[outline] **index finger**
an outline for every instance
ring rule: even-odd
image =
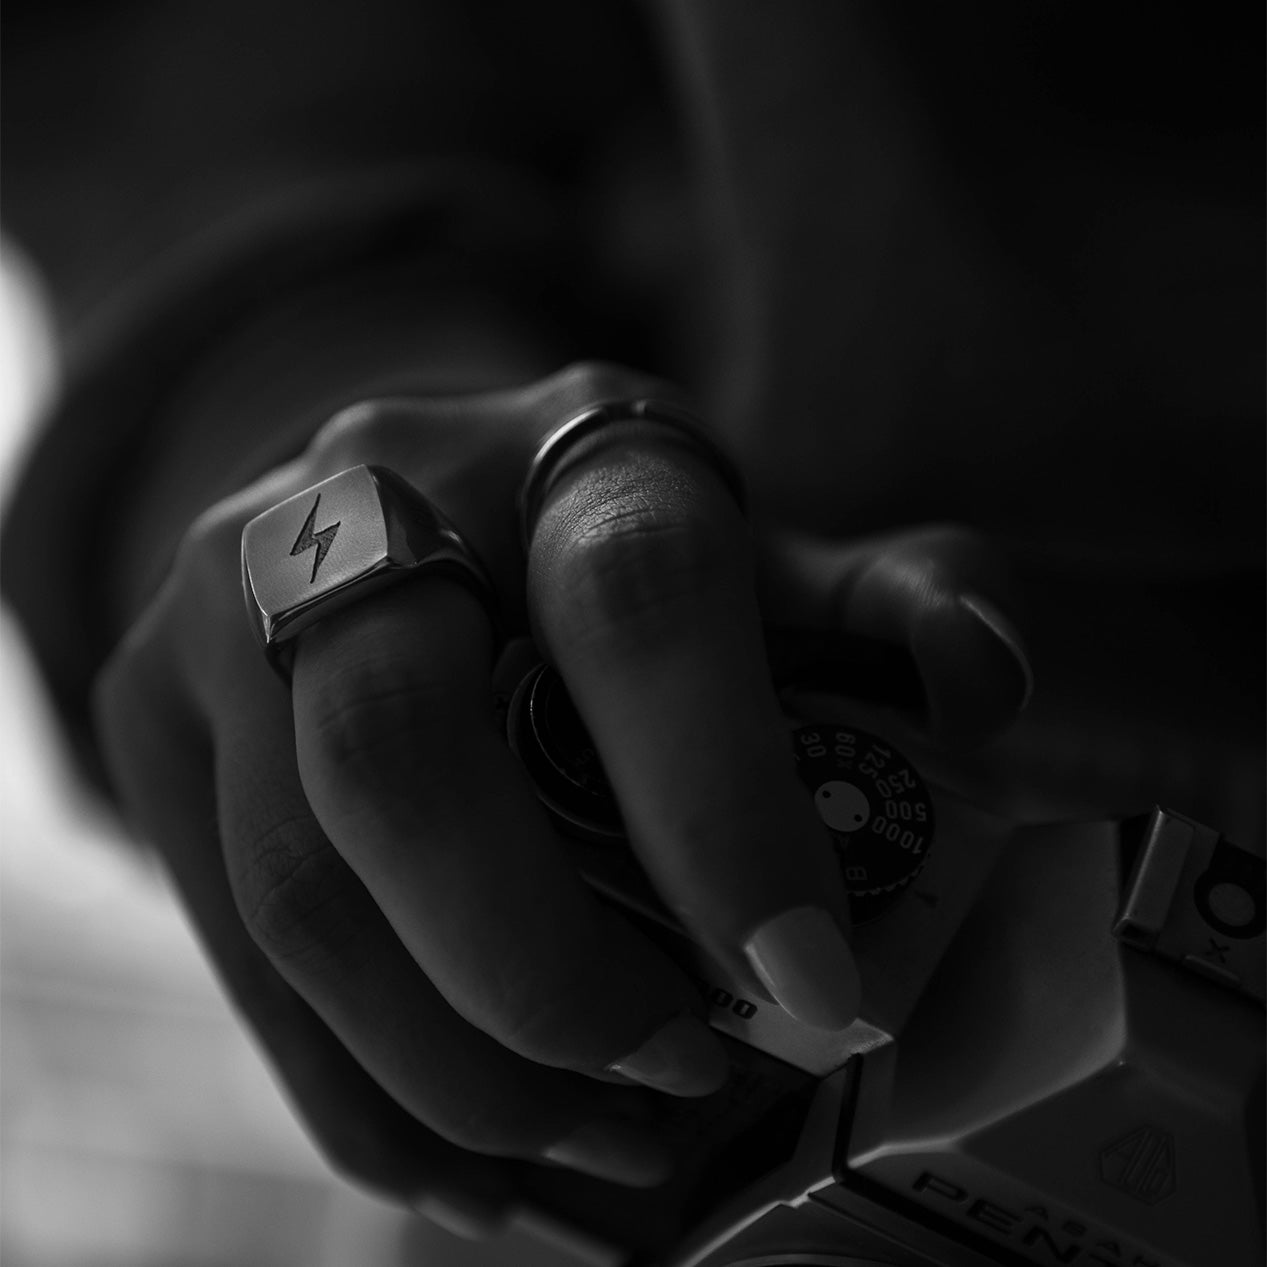
[[[569,467],[550,491],[533,539],[529,568],[529,604],[539,642],[549,650],[600,752],[635,849],[666,902],[707,947],[732,964],[741,953],[776,1000],[796,1018],[823,1029],[845,1029],[858,1015],[861,985],[843,931],[848,925],[847,895],[829,837],[799,780],[766,662],[748,527],[720,475],[698,453],[672,441],[653,421],[626,425],[598,451]]]

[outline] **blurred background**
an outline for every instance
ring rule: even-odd
[[[16,625],[6,610],[0,614],[0,1261],[7,1267],[458,1267],[468,1264],[523,1265],[587,1262],[518,1225],[498,1241],[474,1244],[362,1194],[330,1174],[296,1123],[261,1059],[226,1004],[160,874],[128,844],[75,784]],[[0,246],[0,499],[6,494],[37,410],[57,378],[39,282],[11,244]]]
[[[778,345],[736,362],[761,370],[746,413],[759,417],[763,391],[805,384],[799,406],[779,394],[779,418],[801,412],[810,459],[766,463],[766,473],[819,471],[831,480],[821,504],[842,515],[902,516],[888,468],[838,497],[833,466],[817,457],[819,401],[872,403],[850,376],[859,362],[906,390],[908,374],[892,372],[893,333],[913,312],[930,340],[929,394],[909,404],[916,423],[948,405],[973,424],[954,479],[914,423],[916,463],[904,461],[920,516],[949,488],[976,514],[978,477],[1027,533],[1070,528],[1068,589],[1034,584],[1047,618],[1033,661],[1051,710],[1020,765],[1067,815],[1146,805],[1157,793],[1249,842],[1262,837],[1261,489],[1262,319],[1261,27],[1242,33],[1225,14],[1182,5],[869,7],[854,73],[843,74],[821,23],[852,30],[860,5],[787,6],[813,19],[786,23],[794,57],[772,57],[764,38],[783,6],[695,7],[739,22],[729,127],[751,148],[743,194],[778,267],[760,319]],[[679,121],[638,5],[421,4],[407,0],[186,0],[10,0],[5,10],[5,223],[42,262],[63,332],[205,224],[321,174],[471,154],[530,171],[564,207],[582,206],[602,230],[588,247],[621,284],[610,292],[674,320],[656,327],[664,348],[704,360],[733,346],[687,305],[656,305],[700,264],[680,188]],[[363,1195],[327,1173],[224,1000],[163,881],[76,789],[14,621],[0,608],[0,1259],[5,1267],[446,1267],[592,1263],[519,1229],[476,1246]],[[58,381],[44,291],[21,255],[0,243],[0,505],[40,405]],[[877,341],[843,357],[835,313],[860,260],[876,258]],[[1081,335],[1070,360],[1085,380],[1028,353],[1047,348],[1048,307]],[[1084,429],[1066,433],[1060,401],[1078,399],[1092,385]],[[866,165],[828,185],[819,149]],[[857,252],[846,211],[886,249]],[[739,53],[775,74],[761,97]],[[905,232],[918,240],[932,227],[930,255],[895,249]],[[894,234],[887,198],[917,213]],[[1112,568],[1136,548],[1134,589]],[[820,103],[818,84],[839,82],[850,90]],[[978,248],[986,261],[984,303],[974,280]],[[856,127],[855,90],[874,131]]]

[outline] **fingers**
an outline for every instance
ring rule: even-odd
[[[682,395],[674,385],[614,364],[582,361],[527,386],[472,395],[426,400],[392,398],[367,400],[340,411],[319,429],[309,448],[310,471],[292,491],[361,463],[377,463],[397,472],[434,500],[461,529],[493,577],[505,618],[516,627],[523,608],[523,557],[516,506],[519,489],[537,446],[557,425],[598,402],[648,395],[671,401]],[[266,497],[257,507],[265,510],[287,494]]]
[[[574,1077],[576,1072],[641,1081],[677,1095],[705,1094],[719,1086],[728,1072],[724,1050],[701,1020],[698,991],[672,963],[593,897],[566,862],[518,767],[492,726],[488,635],[483,612],[461,589],[440,582],[420,607],[415,600],[428,586],[409,586],[323,624],[299,647],[293,707],[245,633],[235,602],[236,540],[242,515],[275,498],[260,485],[203,517],[187,537],[169,587],[164,627],[149,631],[143,663],[165,666],[159,677],[188,683],[193,716],[212,720],[195,742],[178,739],[151,700],[137,713],[208,782],[213,750],[218,794],[166,799],[175,779],[146,788],[143,768],[129,791],[142,804],[163,807],[156,839],[188,842],[204,855],[221,835],[226,853],[187,872],[192,903],[219,892],[207,937],[226,977],[237,981],[242,963],[267,966],[266,980],[289,989],[340,1053],[411,1120],[476,1152],[543,1157],[636,1185],[664,1178],[666,1158],[652,1137],[626,1120],[639,1092]],[[378,441],[393,441],[415,417],[371,417]],[[279,1047],[290,1031],[261,1013],[256,1026]],[[138,707],[128,689],[119,691],[114,713]],[[117,745],[129,755],[145,748],[128,735]],[[376,606],[384,620],[361,619]]]
[[[191,667],[162,649],[180,648],[205,667],[210,658],[177,633],[172,601],[137,632],[138,649],[102,682],[99,709],[105,746],[115,757],[117,787],[143,832],[161,846],[218,971],[266,1047],[336,1169],[418,1206],[447,1224],[488,1225],[504,1214],[503,1178],[489,1178],[468,1152],[542,1159],[637,1187],[665,1179],[671,1163],[657,1137],[640,1123],[645,1092],[586,1080],[524,1061],[461,1019],[420,972],[351,870],[333,851],[310,811],[299,782],[289,696],[246,636],[248,656],[232,657],[233,632],[225,631],[216,652],[237,671],[215,682],[199,676],[189,693],[178,688]]]
[[[592,895],[568,860],[495,723],[489,678],[490,640],[483,608],[464,588],[439,578],[426,578],[371,597],[306,632],[300,642],[293,679],[295,742],[303,791],[326,837],[359,878],[406,954],[466,1022],[494,1040],[479,1079],[497,1087],[522,1056],[535,1065],[594,1075],[614,1070],[673,1094],[702,1095],[719,1087],[728,1073],[724,1051],[702,1020],[699,992],[668,958]],[[560,1076],[559,1093],[516,1094],[537,1104],[517,1110],[520,1116],[556,1104],[577,1106],[574,1081]],[[395,987],[402,998],[418,987],[403,978]],[[536,1124],[534,1142],[544,1148],[543,1123]],[[392,971],[405,974],[403,958]]]
[[[231,998],[260,1039],[301,1117],[333,1168],[350,1179],[420,1210],[451,1228],[470,1234],[493,1231],[515,1200],[511,1173],[502,1163],[474,1157],[427,1129],[384,1091],[278,973],[245,930],[228,884],[217,829],[218,813],[210,766],[210,739],[167,677],[154,672],[162,657],[118,655],[98,686],[96,715],[117,790],[130,809],[134,827],[160,851],[193,924]]]
[[[791,663],[799,656],[798,677],[826,688],[839,681],[847,693],[905,706],[919,712],[919,723],[936,741],[959,748],[978,745],[1010,725],[1028,703],[1034,682],[1022,636],[1006,613],[1013,607],[1000,559],[981,537],[958,527],[936,526],[845,546],[791,533],[769,534],[763,539],[760,569],[763,603],[784,622],[773,640]],[[882,678],[887,689],[872,690],[869,675]],[[837,635],[860,635],[866,643],[848,642]],[[910,689],[908,664],[917,676],[916,690]],[[904,650],[907,659],[895,658],[894,649]]]
[[[705,1023],[698,990],[670,960],[591,893],[573,867],[496,725],[489,680],[493,649],[484,610],[466,589],[433,575],[367,597],[323,619],[299,639],[290,696],[269,671],[242,622],[235,576],[243,506],[226,504],[196,532],[181,566],[183,617],[150,641],[148,697],[119,688],[111,708],[127,788],[173,856],[173,869],[226,980],[336,1157],[403,1193],[467,1172],[471,1154],[545,1158],[631,1185],[662,1180],[670,1163],[648,1123],[645,1092],[610,1083],[614,1073],[674,1095],[706,1095],[726,1080],[726,1054]],[[813,1025],[842,1029],[857,1015],[860,987],[844,935],[848,905],[834,849],[795,773],[788,732],[769,678],[750,537],[723,483],[690,449],[657,443],[655,424],[639,424],[564,470],[542,515],[530,562],[527,612],[594,734],[645,868],[685,923],[722,961],[756,975],[790,1012]],[[999,590],[985,578],[961,585],[982,560],[962,543],[937,541],[851,556],[804,554],[787,587],[807,622],[852,628],[910,651],[936,727],[950,732],[990,726],[1016,704],[1000,650],[1016,639],[989,604]],[[416,408],[349,411],[314,450],[320,463],[372,457],[432,476],[493,560],[500,585],[515,568],[508,459],[503,456],[493,491],[469,454],[466,408],[451,410],[435,468],[422,461]],[[586,367],[504,400],[487,416],[515,419],[519,447],[594,398],[630,395],[630,375],[610,367]],[[191,704],[172,716],[160,683],[183,681]],[[492,452],[497,427],[487,423],[478,451]],[[278,500],[263,483],[243,499]],[[308,480],[302,461],[284,479]]]
[[[524,1060],[460,1018],[423,974],[382,915],[373,897],[328,841],[305,802],[292,746],[259,743],[261,730],[289,720],[259,705],[258,698],[227,711],[218,739],[218,803],[229,873],[243,924],[288,982],[306,999],[365,1071],[412,1115],[461,1148],[494,1155],[557,1159],[598,1176],[637,1186],[662,1180],[670,1163],[655,1136],[632,1118],[642,1114],[642,1106],[631,1091],[584,1080]]]
[[[537,637],[556,663],[600,751],[638,855],[667,902],[708,947],[732,965],[742,955],[782,1006],[809,1024],[831,1029],[845,1028],[858,1014],[860,985],[842,929],[847,917],[846,894],[829,838],[796,777],[787,726],[780,713],[766,666],[747,528],[724,484],[708,465],[676,444],[664,444],[653,425],[626,427],[591,460],[581,459],[561,476],[542,510],[529,561],[529,606]]]

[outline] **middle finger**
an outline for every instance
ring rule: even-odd
[[[600,448],[566,468],[541,510],[529,560],[529,604],[538,636],[562,674],[604,761],[634,846],[665,899],[708,947],[732,965],[741,953],[777,1001],[800,1020],[825,1029],[844,1029],[857,1017],[861,987],[843,931],[848,919],[845,889],[829,838],[799,781],[768,669],[757,601],[750,539],[742,514],[716,470],[653,423],[627,423]]]
[[[537,1063],[594,1075],[613,1070],[673,1094],[694,1095],[714,1091],[726,1077],[725,1051],[700,1018],[704,1006],[696,988],[668,958],[590,892],[571,865],[497,727],[490,681],[491,637],[483,607],[466,589],[447,579],[418,578],[331,615],[301,637],[293,682],[296,749],[304,791],[326,835],[364,883],[404,946],[457,1012],[505,1046]]]

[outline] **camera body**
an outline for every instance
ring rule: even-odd
[[[747,988],[690,939],[659,900],[625,840],[594,749],[554,670],[540,665],[503,676],[506,734],[573,849],[576,865],[603,899],[614,903],[697,981],[732,1058],[733,1078],[714,1096],[668,1105],[681,1163],[673,1181],[653,1191],[623,1191],[579,1175],[571,1185],[528,1182],[536,1220],[567,1240],[582,1261],[631,1267],[984,1267],[988,1264],[1096,1267],[1255,1267],[1263,1257],[1264,984],[1264,861],[1183,815],[1160,809],[1128,821],[1022,826],[926,784],[891,744],[840,719],[824,722],[821,698],[783,696],[797,766],[837,845],[854,909],[853,945],[864,987],[863,1012],[850,1030],[833,1034],[806,1026]]]

